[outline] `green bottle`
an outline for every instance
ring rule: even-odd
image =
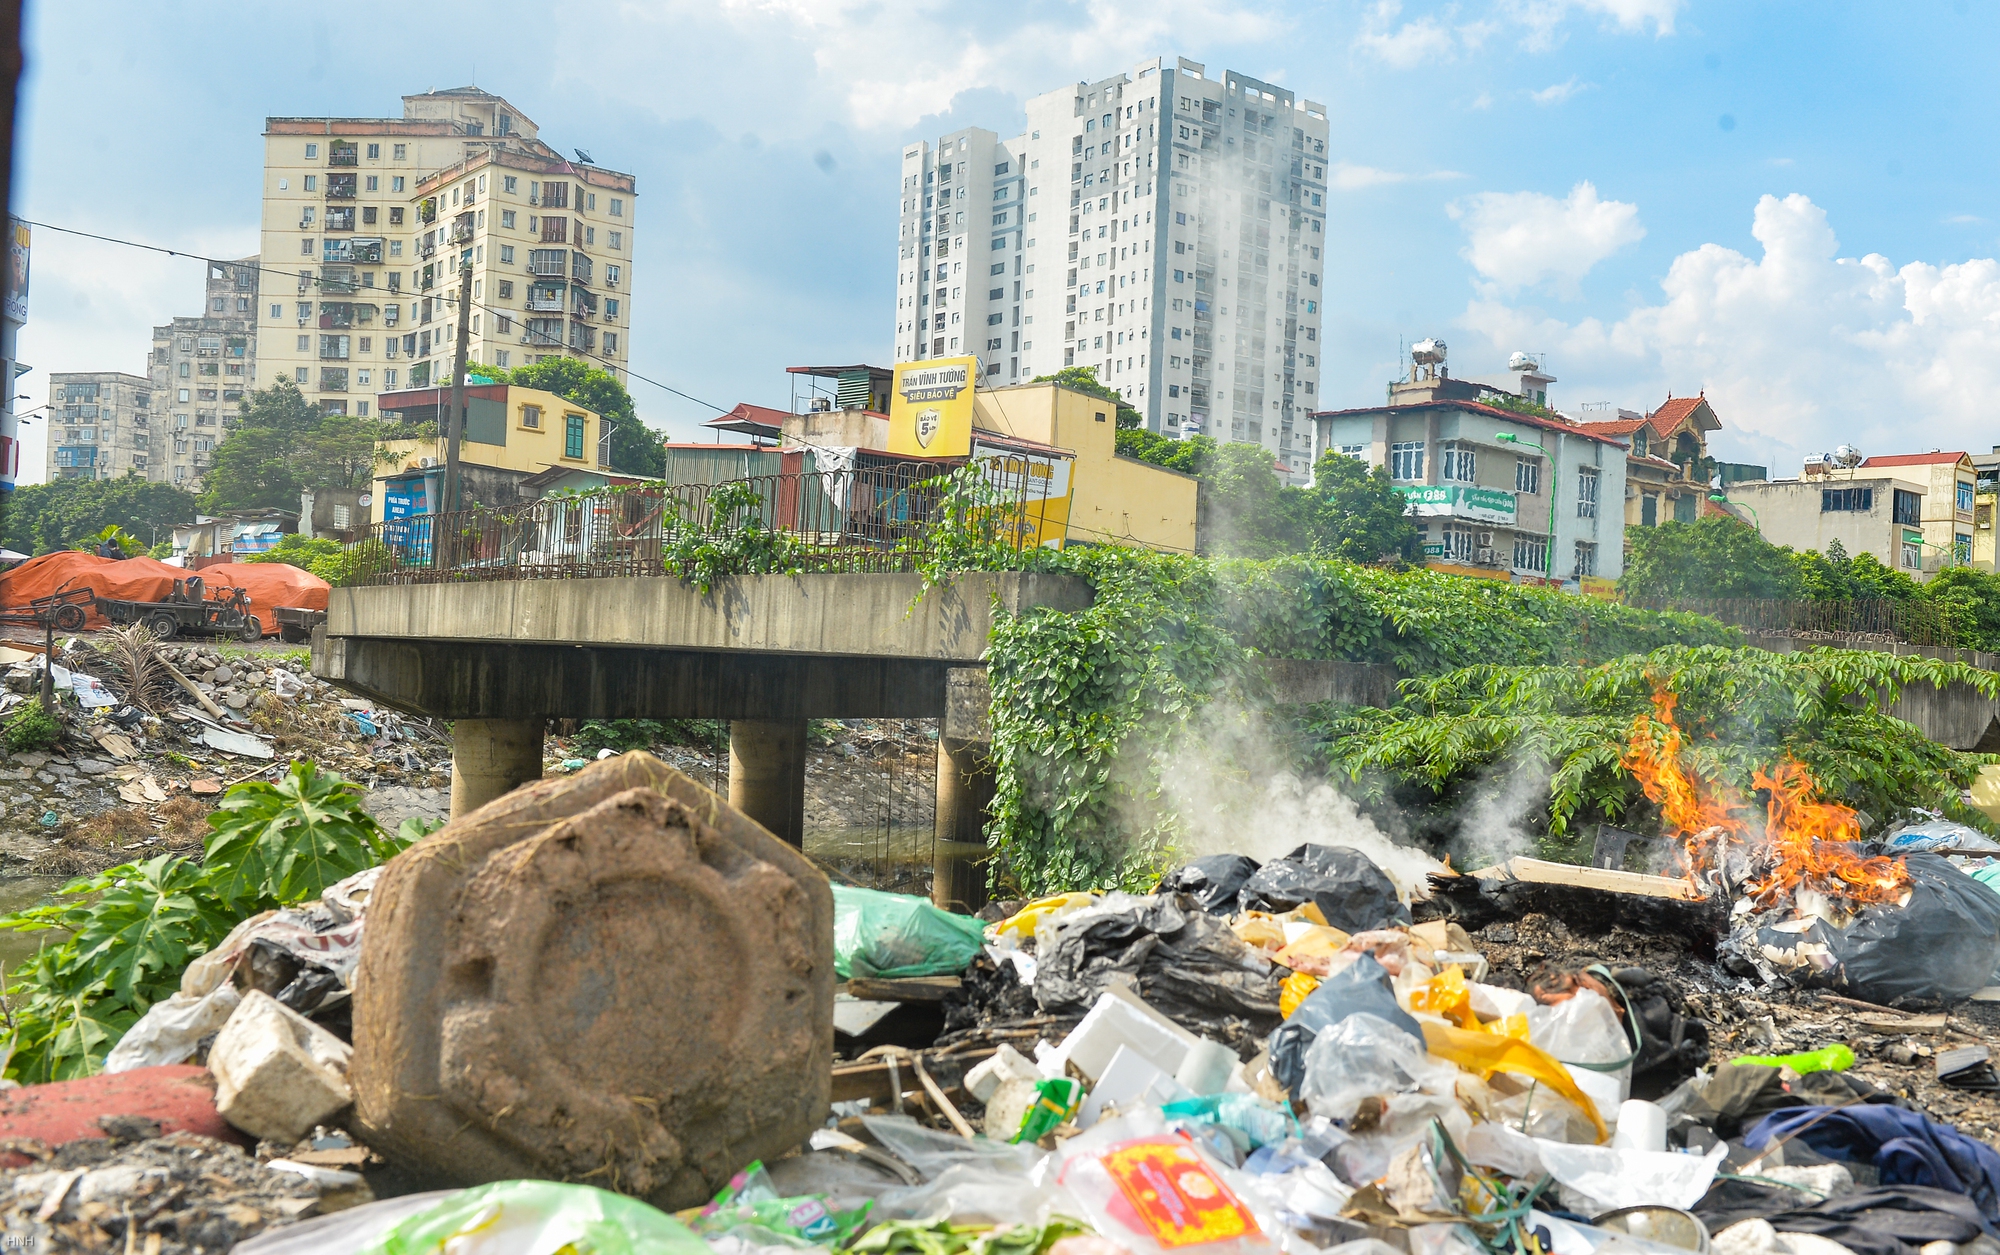
[[[1834,1043],[1809,1052],[1772,1056],[1744,1056],[1731,1060],[1732,1064],[1768,1066],[1788,1068],[1801,1075],[1821,1071],[1843,1071],[1855,1064],[1855,1055],[1846,1044]]]

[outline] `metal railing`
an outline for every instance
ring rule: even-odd
[[[1899,641],[1917,645],[1950,646],[1957,644],[1951,622],[1929,601],[1879,598],[1828,601],[1742,598],[1736,599],[1642,599],[1632,603],[1646,609],[1684,611],[1709,616],[1728,624],[1749,630],[1819,640],[1862,639]]]
[[[416,514],[371,525],[346,547],[349,571],[341,583],[369,585],[690,574],[694,550],[741,540],[757,529],[785,536],[788,565],[810,572],[902,572],[940,549],[951,463],[912,462],[886,467],[758,476],[715,484],[643,485],[540,499],[511,509],[475,507],[446,514]],[[1020,547],[1037,543],[1037,526],[1049,479],[997,461],[986,464],[986,489],[977,507],[982,531]]]

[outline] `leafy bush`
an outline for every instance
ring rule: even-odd
[[[769,527],[763,519],[764,498],[746,483],[719,485],[706,499],[710,517],[704,524],[675,515],[667,520],[662,555],[665,570],[707,594],[718,580],[741,574],[796,574],[805,570],[806,547],[790,533]]]
[[[1548,772],[1547,804],[1535,817],[1547,854],[1563,858],[1578,853],[1587,819],[1632,823],[1652,813],[1636,781],[1620,763],[1636,718],[1649,713],[1656,687],[1674,692],[1692,771],[1751,796],[1753,771],[1786,754],[1806,765],[1825,796],[1885,821],[1921,806],[1989,831],[1994,824],[1961,801],[1961,791],[1990,756],[1955,752],[1880,709],[1909,685],[1966,683],[1990,700],[2000,696],[2000,675],[1959,664],[1882,652],[1821,649],[1783,655],[1742,648],[1673,646],[1596,665],[1476,666],[1404,682],[1402,703],[1391,709],[1321,710],[1317,726],[1327,762],[1368,800],[1391,802],[1406,815],[1429,816],[1433,836],[1445,836],[1472,790],[1495,788],[1492,775],[1518,769]]]
[[[341,543],[326,537],[308,537],[295,533],[285,535],[269,549],[246,557],[243,561],[285,563],[307,571],[330,583],[336,583],[349,564],[345,549]]]
[[[22,932],[68,929],[68,939],[43,949],[15,972],[5,994],[10,1048],[5,1075],[29,1083],[94,1074],[111,1048],[151,1005],[174,994],[185,965],[222,940],[237,923],[260,911],[316,898],[332,883],[390,858],[425,829],[412,820],[392,837],[365,812],[359,788],[302,761],[277,783],[252,782],[234,786],[212,814],[203,863],[169,855],[124,865],[65,885],[57,902],[0,917],[0,929]]]
[[[705,719],[673,719],[660,721],[640,719],[586,720],[579,728],[573,742],[577,747],[591,753],[606,749],[619,753],[648,749],[657,745],[679,745],[715,749],[728,744],[728,721]]]
[[[8,750],[17,752],[47,748],[55,745],[62,735],[62,726],[59,720],[43,709],[39,698],[32,698],[6,723],[5,740]]]

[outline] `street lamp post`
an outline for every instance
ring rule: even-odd
[[[1496,439],[1503,443],[1536,449],[1550,462],[1550,472],[1546,486],[1549,502],[1549,518],[1548,533],[1545,543],[1545,579],[1552,583],[1554,558],[1556,547],[1555,531],[1557,470],[1554,457],[1546,448],[1536,443],[1524,440],[1514,433],[1496,433]]]
[[[1729,498],[1721,490],[1710,493],[1708,499],[1712,502],[1738,506],[1751,512],[1753,516],[1753,527],[1761,535],[1761,520],[1757,511],[1746,503],[1735,502]]]

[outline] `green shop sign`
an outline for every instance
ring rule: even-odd
[[[1516,498],[1514,493],[1505,490],[1459,485],[1398,485],[1397,491],[1404,495],[1410,514],[1427,517],[1439,516],[1461,518],[1513,525],[1516,521]]]

